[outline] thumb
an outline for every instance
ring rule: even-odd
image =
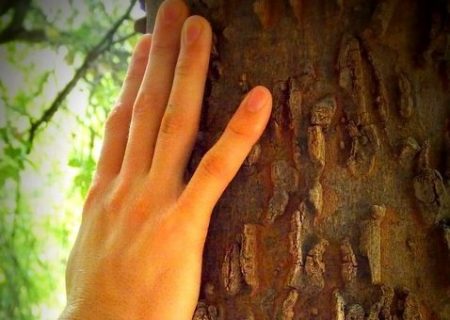
[[[270,91],[262,86],[257,86],[250,91],[242,102],[219,139],[213,147],[205,154],[178,201],[184,219],[188,219],[190,223],[198,224],[207,231],[212,210],[225,189],[234,177],[253,146],[259,139],[267,125],[272,107],[272,97]]]

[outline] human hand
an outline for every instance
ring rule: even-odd
[[[201,106],[211,47],[212,32],[209,23],[199,16],[188,17],[188,7],[180,0],[168,0],[163,3],[158,12],[153,36],[144,35],[137,44],[119,100],[107,120],[104,142],[95,177],[87,197],[83,211],[82,223],[68,263],[66,275],[67,291],[67,305],[60,318],[65,319],[192,319],[199,293],[203,249],[212,209],[266,126],[271,111],[272,99],[269,91],[263,87],[254,88],[241,104],[218,141],[205,155],[188,183],[183,180],[184,172],[197,135]]]

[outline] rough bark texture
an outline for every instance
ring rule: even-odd
[[[204,101],[199,142],[192,156],[190,171],[194,169],[202,155],[217,139],[244,94],[254,85],[262,84],[273,90],[274,106],[269,126],[236,178],[215,208],[205,249],[202,288],[197,319],[450,319],[450,211],[449,207],[450,149],[450,1],[284,0],[190,0],[191,12],[203,15],[211,21],[215,35],[208,85]]]

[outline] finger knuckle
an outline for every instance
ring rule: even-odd
[[[103,214],[115,213],[120,211],[123,197],[118,195],[117,193],[113,193],[103,200],[102,205],[102,210]]]
[[[164,135],[171,136],[178,135],[179,133],[184,131],[185,123],[185,122],[182,116],[176,113],[178,112],[174,111],[167,111],[161,123],[160,132]],[[171,105],[167,107],[171,109],[176,109],[176,107],[172,105]]]
[[[133,116],[135,119],[144,118],[147,122],[149,117],[158,117],[157,115],[164,109],[160,107],[164,105],[168,98],[166,83],[161,81],[160,82],[153,80],[148,83],[148,87],[139,94],[133,106]]]
[[[143,66],[148,62],[149,56],[149,52],[146,50],[142,50],[135,53],[132,58],[132,65],[133,69],[143,70],[142,66]]]
[[[125,198],[127,194],[131,192],[130,190],[130,186],[127,180],[119,178],[119,179],[115,181],[114,185],[110,188],[109,192],[105,192],[102,203],[104,213],[113,213],[121,211],[122,208],[125,203]]]
[[[185,58],[181,58],[177,64],[175,71],[175,77],[181,78],[185,78],[188,77],[193,74],[192,73],[191,60],[189,60]]]
[[[220,180],[224,179],[227,175],[226,173],[224,159],[219,155],[215,153],[210,152],[205,155],[202,160],[200,164],[200,167],[202,171],[205,176]]]
[[[113,131],[125,121],[127,116],[129,106],[126,104],[122,102],[117,102],[115,106],[113,107],[106,120],[105,127],[107,131]]]
[[[91,184],[87,193],[86,198],[84,204],[84,208],[83,212],[90,211],[92,207],[94,207],[101,197],[105,189],[101,179],[94,178],[94,179]]]
[[[106,119],[105,124],[105,130],[111,132],[115,132],[117,128],[118,128],[122,127],[124,122],[128,122],[131,112],[131,107],[129,104],[122,102],[118,101],[111,110],[111,111]]]
[[[144,71],[142,67],[145,63],[145,61],[135,61],[130,69],[127,73],[125,80],[125,86],[129,85],[129,86],[133,85],[133,84],[141,81],[143,77],[144,73]]]
[[[164,41],[164,39],[157,39],[159,40],[154,39],[157,40],[153,42],[151,52],[152,56],[168,57],[167,56],[168,54],[172,54],[173,53],[175,49],[177,49],[178,44],[175,44],[170,41]]]
[[[150,107],[151,95],[147,94],[144,94],[135,104],[133,107],[133,117],[137,118],[142,116],[143,115],[147,115],[151,109]]]
[[[245,127],[236,125],[235,123],[231,122],[228,127],[229,132],[238,139],[247,141],[251,142],[251,141],[255,140],[256,134],[252,129],[251,125]]]

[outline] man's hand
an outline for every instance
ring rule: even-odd
[[[212,210],[219,198],[238,170],[253,145],[261,135],[268,121],[272,105],[270,92],[265,87],[255,87],[241,104],[218,141],[205,155],[188,184],[182,178],[197,135],[201,106],[211,47],[212,32],[209,23],[199,16],[188,17],[188,7],[180,0],[169,0],[164,2],[158,12],[153,36],[144,35],[136,47],[119,100],[107,120],[105,138],[95,177],[85,203],[81,227],[68,263],[66,276],[68,301],[61,319],[192,319],[199,293],[203,249]]]

